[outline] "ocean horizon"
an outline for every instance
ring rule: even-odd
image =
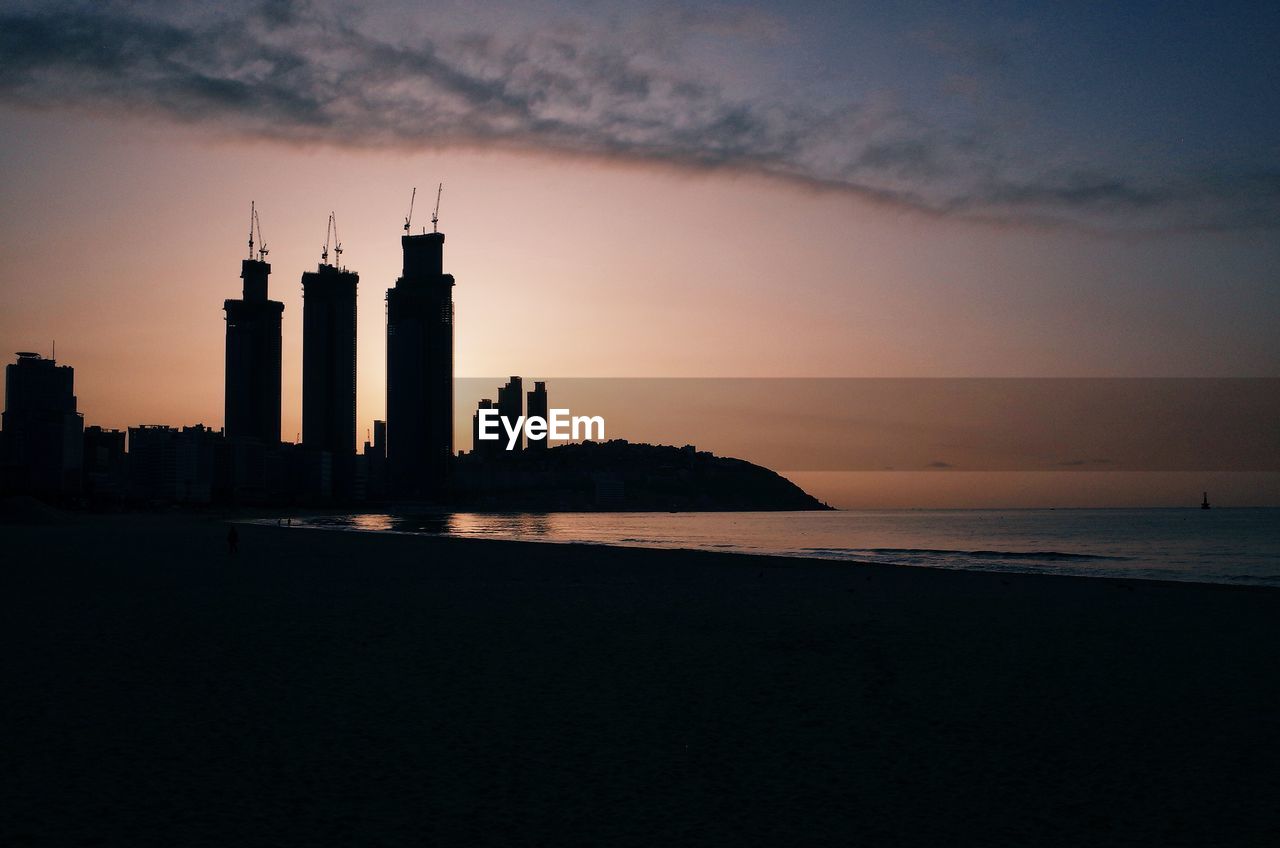
[[[698,550],[948,569],[1182,581],[1240,585],[1280,586],[1280,508],[957,509],[865,509],[824,512],[662,512],[547,513],[397,512],[289,517],[292,527],[553,543]],[[253,523],[275,524],[283,518],[261,519]]]

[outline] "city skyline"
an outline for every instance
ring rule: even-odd
[[[399,274],[397,244],[411,189],[445,184],[440,227],[451,232],[450,270],[458,275],[456,372],[459,376],[618,377],[1270,377],[1280,373],[1280,344],[1271,328],[1280,310],[1280,250],[1272,152],[1278,109],[1273,56],[1257,35],[1276,30],[1272,12],[1218,6],[1218,29],[1205,33],[1194,11],[1140,5],[1083,16],[1033,6],[973,17],[938,6],[909,13],[853,7],[833,17],[813,7],[615,7],[599,16],[567,3],[475,15],[446,5],[427,18],[406,4],[381,3],[339,20],[328,4],[246,3],[222,10],[12,3],[2,12],[12,44],[0,72],[1,175],[9,188],[0,237],[7,248],[0,346],[49,352],[74,365],[86,422],[120,429],[143,421],[222,426],[223,355],[216,303],[237,294],[232,266],[243,257],[243,205],[255,199],[272,252],[274,298],[283,303],[281,437],[290,442],[303,432],[302,273],[314,269],[329,209],[343,222],[345,260],[358,270],[356,440],[387,413],[384,292]],[[225,54],[205,55],[190,45],[225,45],[235,32],[244,44]],[[83,44],[113,44],[105,55],[84,52]]]
[[[1046,846],[1271,845],[1280,831],[1280,713],[1280,507],[1280,3],[1008,0],[218,0],[0,0],[0,354],[6,383],[0,441],[5,761],[0,846],[159,845]]]

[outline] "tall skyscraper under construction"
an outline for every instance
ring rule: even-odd
[[[339,494],[347,494],[356,447],[356,321],[358,274],[336,265],[327,264],[328,245],[316,272],[303,272],[303,400],[302,441],[305,448],[327,451],[332,454],[334,482]],[[334,250],[340,259],[340,243]]]
[[[446,494],[453,456],[453,275],[443,273],[444,233],[434,232],[402,236],[403,264],[402,274],[387,294],[387,466],[393,495],[433,497]],[[408,234],[412,216],[404,224]]]
[[[257,217],[254,211],[249,240],[249,258],[242,261],[243,296],[241,300],[228,299],[223,302],[226,314],[225,431],[228,440],[255,440],[270,448],[278,446],[280,439],[281,413],[281,330],[283,303],[267,299],[268,279],[271,267],[265,260],[267,251],[258,232],[259,248],[254,259],[254,231],[257,227]]]

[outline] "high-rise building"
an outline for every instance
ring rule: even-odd
[[[372,442],[366,441],[364,444],[363,457],[366,475],[366,491],[368,499],[378,499],[385,496],[386,490],[386,421],[374,420],[372,431]]]
[[[524,398],[522,377],[512,375],[504,386],[498,388],[498,407],[500,417],[510,422],[513,426],[524,414]],[[522,431],[517,437],[511,451],[516,453],[524,450]],[[503,445],[505,449],[506,440],[504,439]]]
[[[497,428],[499,435],[499,440],[480,440],[480,410],[491,410],[497,408],[491,399],[486,398],[479,401],[477,407],[477,412],[473,414],[472,430],[473,446],[473,452],[477,457],[490,458],[503,451],[504,437],[500,423]]]
[[[74,393],[74,369],[30,352],[19,352],[17,361],[6,366],[5,400],[0,437],[0,465],[4,469],[4,489],[48,495],[76,494],[81,490],[83,450],[83,418],[77,411],[77,402]]]
[[[534,390],[527,393],[527,414],[529,418],[539,417],[546,421],[548,417],[548,399],[545,381],[536,381]],[[538,439],[529,438],[527,447],[531,450],[543,450],[548,447],[549,437]]]
[[[134,496],[151,501],[187,503],[209,503],[214,496],[217,474],[217,457],[224,433],[198,425],[176,428],[164,425],[144,425],[128,428],[128,465],[129,487]]]
[[[335,488],[339,495],[347,496],[356,448],[356,301],[358,274],[333,265],[321,264],[316,271],[303,273],[303,387],[302,444],[309,450],[321,450],[331,453]]]
[[[229,440],[256,440],[271,448],[278,446],[280,439],[281,413],[281,330],[283,303],[267,299],[267,287],[271,266],[260,258],[242,260],[243,297],[239,300],[228,299],[223,302],[226,315],[225,432]]]
[[[98,426],[84,427],[83,454],[84,488],[85,494],[90,497],[120,498],[126,494],[127,480],[127,460],[125,443],[126,431],[105,428]]]
[[[436,497],[446,494],[453,457],[453,341],[454,315],[452,298],[453,276],[442,272],[444,233],[436,232],[402,236],[403,264],[402,275],[387,293],[387,461],[390,487],[394,495]]]

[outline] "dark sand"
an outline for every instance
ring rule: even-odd
[[[0,845],[566,845],[1280,845],[1280,590],[933,571],[708,554],[397,537],[241,526],[241,556],[227,558],[224,525],[209,519],[131,517],[0,529],[3,673]]]

